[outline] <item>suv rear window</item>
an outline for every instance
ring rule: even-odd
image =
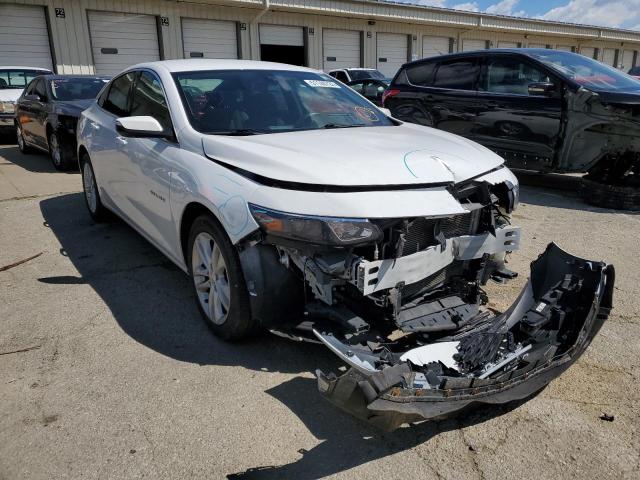
[[[436,70],[433,83],[434,87],[451,89],[466,90],[474,90],[475,85],[479,70],[479,66],[475,59],[456,59],[440,63]]]

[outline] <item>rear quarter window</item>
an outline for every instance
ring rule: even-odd
[[[406,74],[408,79],[411,84],[418,86],[431,86],[433,82],[436,63],[434,61],[433,63],[423,64],[410,67],[406,68]]]

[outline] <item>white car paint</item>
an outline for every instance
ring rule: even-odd
[[[7,89],[0,89],[0,101],[7,101],[15,103],[25,89],[13,88],[9,88]],[[36,67],[20,66],[0,66],[0,71],[5,70],[26,70],[42,72],[44,74],[51,73],[49,70],[41,68]]]
[[[199,203],[207,208],[220,220],[232,242],[236,243],[258,228],[248,209],[248,203],[286,212],[356,218],[373,218],[448,215],[467,212],[442,184],[476,178],[495,183],[507,180],[517,185],[515,177],[502,163],[502,159],[488,150],[472,142],[444,132],[416,125],[406,124],[390,127],[368,127],[266,134],[249,137],[234,137],[201,134],[191,127],[171,72],[207,70],[277,70],[319,72],[310,69],[273,63],[235,60],[191,60],[163,61],[137,65],[129,71],[143,69],[153,71],[162,82],[178,143],[159,138],[126,138],[115,130],[116,117],[95,103],[83,113],[78,126],[78,145],[89,153],[103,203],[121,216],[187,272],[180,240],[180,224],[185,208],[192,203]],[[403,185],[416,187],[406,190],[327,192],[292,190],[263,185],[223,165],[230,165],[274,179],[301,183],[340,186]]]

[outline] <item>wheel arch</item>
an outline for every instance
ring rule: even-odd
[[[191,228],[195,220],[202,215],[207,215],[211,217],[226,234],[224,226],[215,213],[208,207],[202,203],[197,201],[192,201],[186,205],[182,212],[180,220],[179,233],[180,249],[186,266],[188,262],[187,253],[187,245]]]

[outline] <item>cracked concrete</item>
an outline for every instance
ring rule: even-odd
[[[523,228],[523,249],[510,257],[510,267],[522,275],[507,286],[489,285],[493,307],[507,308],[524,283],[529,264],[552,239],[574,254],[615,263],[618,272],[614,312],[583,357],[536,397],[516,405],[484,408],[449,421],[408,426],[391,433],[380,433],[332,408],[316,391],[313,369],[336,370],[336,359],[320,346],[298,344],[268,336],[239,344],[228,344],[213,338],[199,318],[184,275],[122,222],[95,226],[88,217],[80,193],[80,175],[54,172],[44,154],[22,158],[14,146],[0,146],[0,266],[43,252],[42,256],[0,274],[0,352],[41,347],[0,356],[0,479],[91,478],[288,478],[525,479],[634,479],[640,477],[640,394],[637,386],[640,375],[640,216],[587,207],[578,199],[553,191],[523,187],[523,203],[514,218]],[[599,420],[603,412],[616,416],[612,423]]]

